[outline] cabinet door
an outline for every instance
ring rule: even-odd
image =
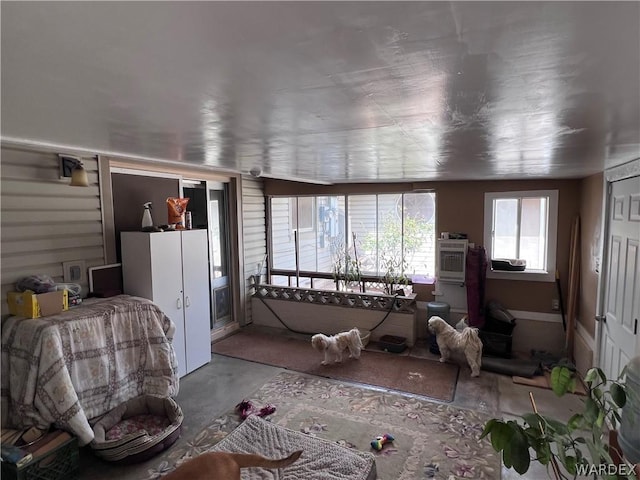
[[[202,230],[182,231],[182,265],[185,313],[185,331],[187,374],[211,360],[210,320],[209,281],[207,230]]]
[[[153,292],[152,301],[159,306],[164,313],[172,320],[176,327],[175,333],[172,343],[177,359],[179,377],[183,376],[187,373],[186,348],[186,340],[184,324],[184,316],[185,308],[183,294],[182,261],[181,252],[181,238],[179,232],[151,233],[151,260]]]

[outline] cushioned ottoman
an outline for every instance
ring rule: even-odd
[[[303,455],[293,464],[281,470],[269,470],[269,475],[261,468],[242,469],[242,480],[255,480],[267,478],[282,480],[318,480],[325,479],[376,480],[375,457],[370,453],[346,448],[332,442],[279,426],[252,415],[226,437],[212,448],[211,451],[221,451],[258,454],[271,458],[283,458],[296,450],[303,449]]]
[[[132,399],[120,405],[103,416],[93,427],[94,439],[90,445],[96,455],[106,460],[126,464],[141,462],[153,457],[173,444],[179,437],[184,416],[180,408],[172,398],[153,395],[144,395]]]

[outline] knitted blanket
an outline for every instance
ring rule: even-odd
[[[282,480],[319,480],[323,479],[374,480],[376,476],[375,458],[371,453],[354,450],[326,440],[279,426],[253,415],[248,418],[230,434],[214,446],[210,451],[222,451],[257,454],[271,458],[283,458],[297,450],[303,449],[303,455],[293,464],[278,471],[270,470],[271,474],[266,477],[262,468],[242,469],[242,480],[260,480],[266,478]]]
[[[176,359],[171,342],[175,329],[174,325],[154,303],[142,298],[120,295],[109,299],[92,301],[54,316],[34,319],[11,317],[2,321],[1,365],[1,398],[3,427],[24,428],[35,425],[43,429],[53,424],[76,435],[81,446],[90,442],[94,435],[88,420],[104,414],[126,401],[144,394],[171,396],[177,395],[179,384]]]

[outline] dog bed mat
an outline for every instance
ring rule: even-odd
[[[90,445],[96,455],[106,460],[126,464],[141,462],[153,457],[173,444],[180,436],[183,419],[183,413],[175,401],[169,397],[165,397],[153,395],[144,395],[132,399],[120,405],[106,414],[93,426],[94,438]]]
[[[541,373],[540,363],[527,360],[507,359],[492,357],[486,357],[482,356],[482,370],[489,371],[500,374],[511,376],[517,376],[531,378],[537,374]]]
[[[210,451],[220,451],[257,454],[271,458],[283,458],[297,450],[303,449],[303,455],[292,465],[280,470],[267,470],[270,474],[269,478],[281,480],[319,480],[323,479],[376,480],[376,472],[375,457],[370,452],[363,452],[347,448],[326,440],[282,427],[252,415],[215,446]],[[261,480],[265,478],[264,470],[260,468],[242,469],[242,480]]]

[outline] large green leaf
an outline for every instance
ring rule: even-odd
[[[482,433],[480,437],[480,439],[481,439],[488,435],[491,431],[494,425],[500,421],[496,419],[490,419],[485,425]]]
[[[598,373],[596,368],[592,368],[587,371],[587,372],[584,378],[585,383],[589,384],[596,380],[597,376],[598,378]]]
[[[544,418],[538,414],[534,413],[526,413],[520,416],[529,426],[540,429],[540,424],[544,425]]]
[[[599,412],[599,408],[596,402],[591,398],[587,398],[585,402],[585,410],[584,415],[585,419],[588,424],[593,424],[596,420],[598,416]]]
[[[565,464],[566,468],[569,473],[574,474],[576,473],[576,466],[577,462],[576,457],[570,456],[566,456],[565,460]]]
[[[569,431],[573,431],[577,429],[583,428],[584,420],[584,418],[582,414],[574,414],[569,420],[567,424]]]
[[[605,412],[601,411],[600,411],[596,420],[595,424],[598,428],[602,428],[605,418]]]
[[[548,417],[544,417],[546,423],[556,434],[561,435],[563,436],[568,434],[570,432],[565,424],[554,419]]]
[[[622,408],[626,403],[626,393],[624,388],[617,383],[613,383],[610,388],[610,393],[613,400],[616,406]]]
[[[496,452],[502,451],[505,447],[511,440],[515,432],[518,427],[514,427],[506,423],[500,421],[496,421],[496,422],[492,424],[490,431],[490,437],[492,446]]]
[[[505,466],[509,467],[513,466],[514,470],[521,475],[527,472],[530,464],[529,445],[525,436],[521,430],[514,429],[510,442],[506,444],[503,453],[503,461]]]
[[[567,470],[567,471],[573,475],[577,472],[569,470],[569,466],[567,463],[567,459],[566,450],[561,446],[559,446],[557,450],[557,456],[560,462]],[[574,467],[575,469],[575,464]]]
[[[594,398],[601,400],[603,396],[603,393],[601,389],[596,387],[597,388],[593,388],[591,392]]]
[[[599,368],[595,367],[596,371],[602,382],[602,383],[606,383],[607,382],[607,378],[603,370]]]
[[[552,369],[551,376],[551,386],[553,391],[557,396],[561,396],[565,394],[570,388],[572,384],[574,372],[570,369],[564,366],[557,366]]]
[[[529,444],[535,448],[535,445],[542,442],[546,442],[547,440],[539,428],[530,427],[526,429],[525,428],[524,432],[527,438]]]
[[[532,446],[536,453],[536,460],[543,465],[548,465],[552,457],[551,448],[549,442],[544,439],[539,438],[535,439],[529,438],[529,444]]]

